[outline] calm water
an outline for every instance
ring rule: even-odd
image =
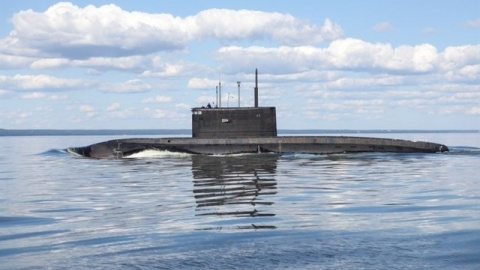
[[[422,140],[442,143],[452,148],[450,153],[430,154],[272,155],[201,156],[160,152],[146,152],[129,159],[113,160],[95,160],[73,156],[62,150],[70,146],[81,146],[122,136],[0,137],[0,269],[7,269],[478,269],[480,263],[480,133],[411,134],[361,134],[367,136]]]

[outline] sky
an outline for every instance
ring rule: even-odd
[[[162,1],[75,1],[67,2],[26,0],[0,1],[0,129],[191,129],[191,108],[216,103],[216,85],[222,84],[222,107],[237,107],[239,101],[237,81],[240,81],[240,107],[254,107],[254,74],[257,67],[259,75],[259,106],[276,107],[278,129],[349,129],[356,130],[387,129],[434,130],[457,129],[480,130],[480,0],[390,1],[377,0],[361,1],[339,0],[334,1],[304,0],[250,1],[246,0]]]

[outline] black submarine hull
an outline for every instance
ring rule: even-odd
[[[404,153],[432,153],[448,151],[448,147],[441,144],[428,142],[378,138],[356,137],[332,136],[276,136],[274,137],[242,138],[217,138],[211,139],[189,138],[143,138],[121,139],[106,141],[83,147],[74,147],[68,148],[69,152],[86,157],[97,158],[120,158],[127,157],[133,154],[147,150],[160,150],[195,154],[214,155],[222,155],[246,153],[296,153],[319,154],[375,152]]]

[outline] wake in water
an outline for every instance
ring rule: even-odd
[[[68,153],[73,154],[75,153],[71,153],[65,149],[50,149],[46,151],[38,154],[38,155],[45,156],[56,156],[67,155]]]
[[[453,146],[448,148],[451,150],[446,154],[453,155],[480,155],[480,148],[475,147],[463,146]]]

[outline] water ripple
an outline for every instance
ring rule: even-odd
[[[480,244],[479,148],[451,147],[451,153],[435,154],[380,154],[376,153],[327,155],[273,154],[222,156],[176,155],[162,153],[141,153],[133,158],[96,160],[77,157],[65,153],[59,144],[78,145],[78,140],[104,141],[98,138],[22,138],[6,138],[0,153],[0,203],[0,252],[2,268],[10,269],[39,268],[62,269],[149,269],[161,267],[168,269],[202,268],[215,269],[257,269],[261,268],[294,269],[378,268],[399,269],[477,269]],[[18,154],[9,156],[11,145],[19,145]]]

